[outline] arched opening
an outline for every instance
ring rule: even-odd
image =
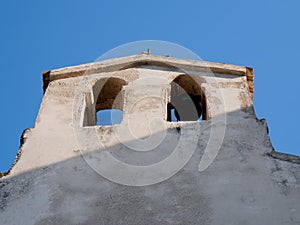
[[[171,122],[186,121],[191,121],[206,120],[206,104],[205,97],[199,85],[191,76],[187,75],[180,75],[174,79],[171,84],[171,92],[170,101],[167,106],[167,121]]]
[[[123,109],[124,95],[122,91],[122,87],[127,84],[123,79],[115,78],[109,78],[107,79],[103,79],[99,81],[98,87],[100,91],[99,95],[98,95],[95,107],[96,115],[96,125],[100,125],[104,126],[109,125],[120,124],[122,120],[123,116]]]

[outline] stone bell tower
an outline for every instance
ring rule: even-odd
[[[253,70],[248,67],[141,54],[43,72],[44,96],[34,128],[26,129],[22,137],[22,143],[16,161],[8,173],[0,179],[0,219],[3,224],[295,224],[300,223],[300,161],[298,157],[275,152],[270,142],[266,122],[256,118],[252,102],[254,94],[253,81]]]

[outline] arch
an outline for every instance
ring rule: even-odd
[[[123,115],[123,111],[124,95],[122,90],[123,86],[127,85],[126,81],[120,78],[112,77],[108,78],[103,78],[97,81],[93,88],[94,96],[96,100],[95,103],[95,111],[96,125],[111,125],[120,123],[122,119]]]
[[[206,103],[205,96],[198,82],[191,76],[186,74],[183,74],[176,77],[171,83],[170,101],[167,106],[167,121],[189,121],[206,120]]]

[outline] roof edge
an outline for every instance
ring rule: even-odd
[[[104,72],[111,72],[129,68],[139,65],[147,64],[154,65],[170,67],[195,71],[210,71],[214,73],[222,73],[235,75],[240,76],[246,76],[249,86],[250,92],[253,91],[253,69],[248,67],[235,65],[210,62],[167,57],[165,56],[157,56],[145,54],[138,54],[140,55],[135,55],[118,58],[107,59],[107,60],[79,65],[56,69],[43,72],[43,87],[44,91],[45,91],[49,83],[54,80],[62,79],[71,77],[75,77],[92,74]]]

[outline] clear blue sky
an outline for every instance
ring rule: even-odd
[[[45,70],[79,64],[93,61],[107,51],[119,45],[134,41],[145,40],[161,40],[173,42],[186,47],[194,52],[204,60],[237,64],[253,67],[255,71],[255,94],[254,105],[258,118],[266,118],[269,126],[272,143],[277,151],[285,152],[300,155],[299,126],[300,118],[299,93],[300,73],[298,68],[300,56],[300,0],[275,0],[231,1],[215,0],[207,1],[193,0],[177,1],[173,0],[159,1],[107,1],[91,0],[81,1],[77,0],[25,1],[10,0],[0,2],[0,29],[1,101],[1,112],[0,171],[6,171],[13,162],[19,146],[19,138],[23,130],[33,126],[43,94],[41,72]]]

